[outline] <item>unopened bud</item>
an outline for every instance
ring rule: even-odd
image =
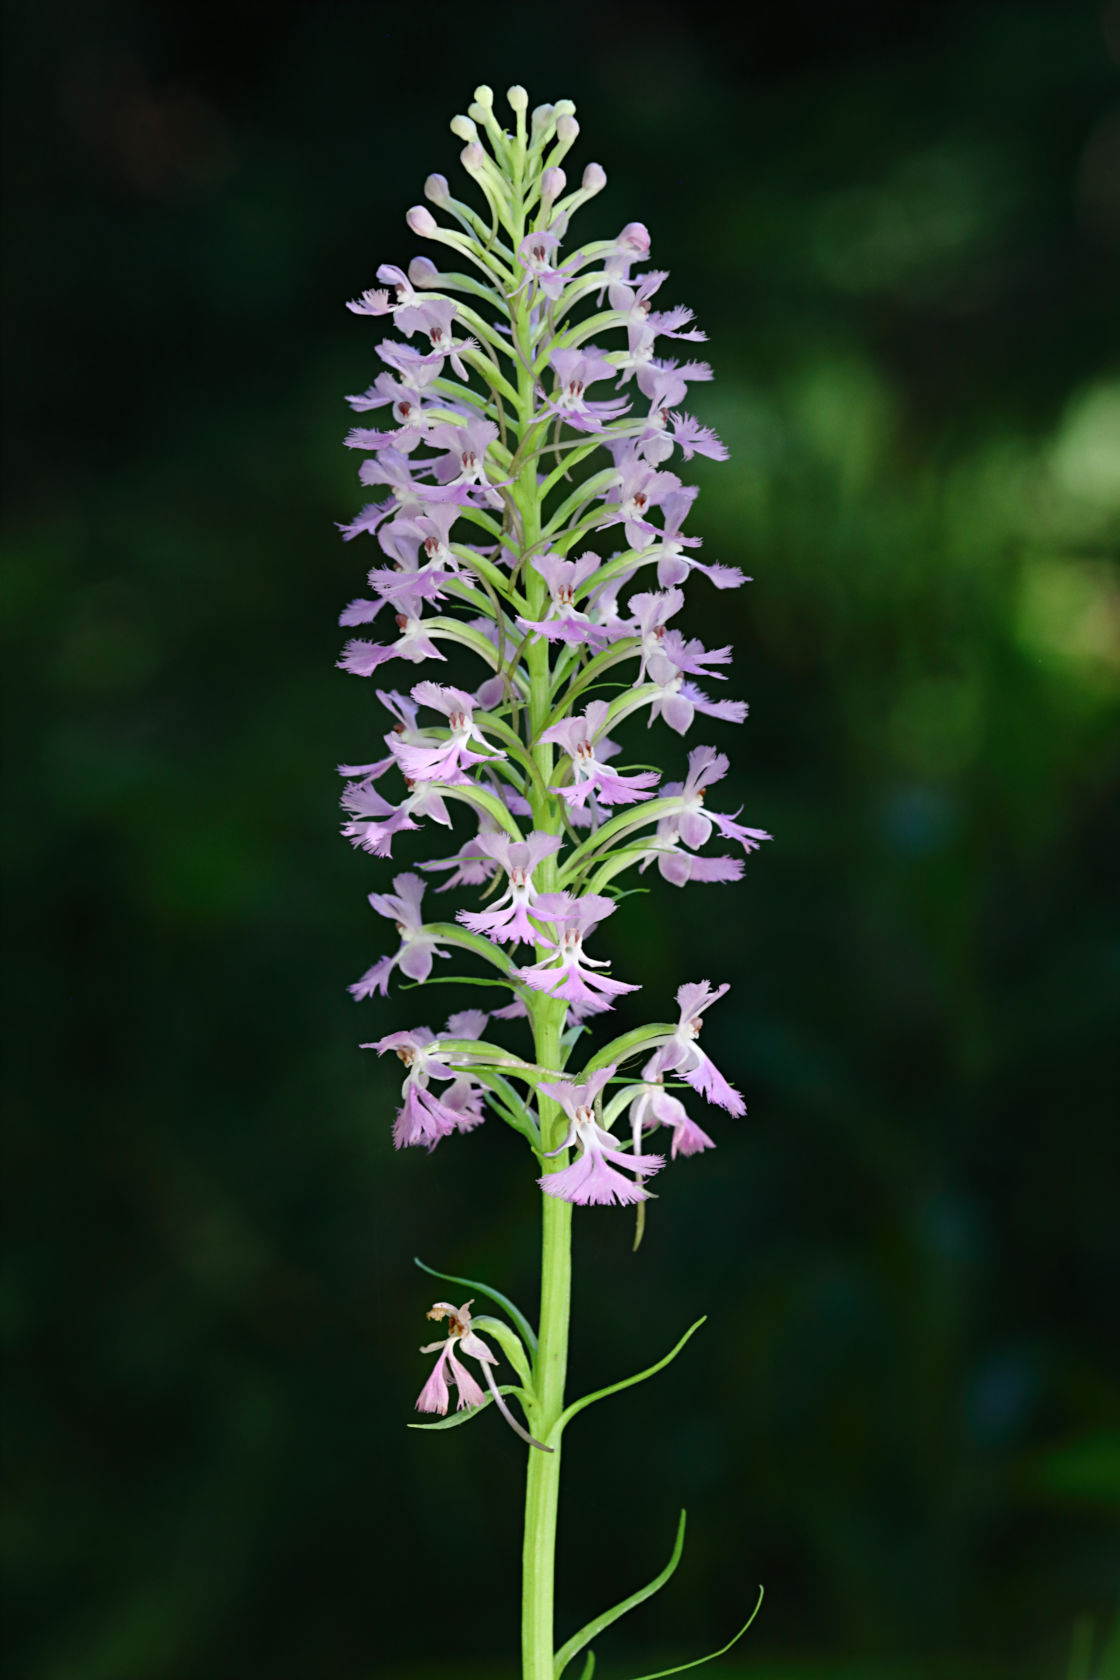
[[[468,142],[476,140],[478,131],[476,125],[469,117],[460,114],[455,116],[450,123],[450,130],[456,137]]]
[[[474,100],[481,106],[489,108],[493,106],[493,93],[491,88],[484,84],[477,87],[474,91]]]
[[[524,112],[528,105],[528,96],[526,90],[521,85],[514,85],[507,90],[507,99],[514,112],[519,114]]]
[[[550,104],[543,104],[533,110],[531,122],[531,136],[534,142],[555,118],[555,108]]]
[[[407,212],[406,222],[410,230],[415,234],[421,237],[433,237],[438,231],[438,223],[425,206],[414,206]]]
[[[432,288],[439,285],[441,277],[437,268],[433,261],[425,256],[418,256],[411,260],[407,271],[409,280],[416,289]]]
[[[486,155],[482,147],[475,140],[462,149],[460,160],[464,168],[471,174],[477,174],[485,167]]]
[[[619,236],[618,245],[624,249],[636,253],[638,257],[643,258],[648,255],[650,247],[650,234],[645,225],[639,222],[632,222],[625,225]]]
[[[567,114],[562,114],[557,118],[556,130],[557,138],[566,145],[572,144],[580,132],[578,123],[574,117]]]
[[[428,176],[424,185],[424,194],[429,201],[437,205],[446,205],[450,200],[450,192],[448,180],[442,174],[434,173]]]
[[[597,193],[605,187],[607,179],[606,173],[600,165],[594,162],[587,165],[583,173],[581,185],[583,191],[590,193]]]
[[[553,167],[544,171],[541,180],[541,203],[547,207],[562,193],[566,185],[566,176],[564,171],[558,167]]]
[[[573,115],[576,109],[574,102],[569,99],[561,99],[555,103],[554,112],[558,118],[563,115]]]

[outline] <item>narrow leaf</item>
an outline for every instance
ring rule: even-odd
[[[628,1611],[646,1600],[661,1588],[674,1572],[679,1562],[683,1548],[686,1524],[686,1512],[681,1510],[675,1542],[669,1561],[653,1581],[589,1622],[562,1647],[555,1657],[554,1680],[559,1680],[566,1665],[598,1635]]]
[[[706,1321],[706,1315],[694,1323],[667,1355],[650,1367],[635,1375],[587,1395],[574,1402],[564,1411],[550,1434],[558,1436],[576,1414],[595,1401],[634,1385],[656,1374],[671,1362],[694,1334]]]
[[[708,1655],[674,1667],[639,1677],[639,1680],[664,1680],[668,1677],[701,1666],[726,1654],[747,1632],[755,1619],[763,1601],[764,1589],[760,1584],[756,1605],[750,1616],[744,1625],[725,1646]]]
[[[478,1405],[458,1411],[430,1424],[411,1423],[406,1426],[411,1429],[426,1430],[445,1430],[459,1426],[469,1421],[489,1406],[494,1398],[489,1394]],[[512,1394],[523,1398],[522,1391],[518,1385],[500,1385],[498,1392],[502,1394]]]
[[[537,1346],[537,1337],[526,1318],[506,1296],[489,1286],[478,1281],[443,1273],[428,1266],[417,1257],[414,1257],[414,1264],[423,1271],[444,1281],[461,1285],[466,1288],[477,1290],[498,1304],[514,1322],[527,1345],[535,1350]]]
[[[595,1665],[595,1658],[594,1653],[589,1651],[587,1657],[581,1676],[581,1680],[591,1680],[594,1673]]]

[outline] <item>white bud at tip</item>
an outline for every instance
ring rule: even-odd
[[[485,167],[486,155],[482,147],[475,140],[462,149],[460,160],[464,168],[471,174],[477,174]]]
[[[493,101],[493,93],[491,88],[484,84],[477,87],[474,91],[474,99],[479,105],[487,108],[492,107]]]
[[[428,176],[424,185],[424,194],[427,199],[438,206],[447,204],[450,200],[450,193],[449,184],[444,176],[434,172]]]
[[[557,138],[563,143],[570,145],[577,137],[580,131],[578,123],[574,117],[567,114],[561,114],[557,120],[556,128]]]
[[[528,105],[528,96],[526,90],[521,85],[514,85],[507,90],[507,99],[514,112],[519,114],[524,112]]]
[[[555,103],[553,108],[555,113],[558,118],[563,115],[573,115],[576,108],[574,102],[569,99],[561,99]]]
[[[438,223],[425,206],[414,206],[407,212],[406,220],[407,225],[412,232],[421,237],[431,237],[438,232]]]
[[[433,261],[425,256],[417,256],[410,261],[407,273],[411,284],[418,289],[430,288],[438,285],[441,277]]]
[[[450,123],[450,130],[456,137],[468,142],[473,141],[477,138],[477,128],[475,124],[469,117],[460,114],[455,116]]]
[[[531,124],[531,133],[534,141],[553,119],[555,114],[554,108],[551,104],[543,104],[533,109]]]
[[[541,201],[547,208],[563,191],[566,184],[566,176],[564,171],[556,166],[544,171],[541,180]]]
[[[590,193],[597,193],[605,187],[607,179],[606,173],[599,164],[592,162],[585,168],[581,183],[583,191]]]

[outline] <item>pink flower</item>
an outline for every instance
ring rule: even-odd
[[[476,485],[481,491],[484,500],[499,510],[504,504],[494,484],[488,479],[485,466],[487,450],[498,439],[498,428],[492,421],[472,417],[464,426],[443,425],[431,434],[431,443],[447,452],[432,463],[436,477],[442,485],[467,491]]]
[[[678,810],[658,822],[657,836],[659,840],[679,841],[696,850],[706,844],[715,829],[723,838],[737,841],[747,854],[759,848],[762,842],[772,838],[766,831],[741,825],[733,816],[712,811],[704,803],[706,788],[724,778],[729,768],[728,758],[709,746],[699,746],[690,751],[688,776],[683,784],[667,784],[662,791],[665,797],[679,796],[681,803]]]
[[[629,1110],[629,1117],[633,1133],[635,1154],[637,1152],[642,1131],[664,1125],[672,1128],[671,1158],[675,1159],[678,1154],[690,1155],[715,1147],[714,1141],[689,1117],[682,1103],[658,1081],[638,1086]]]
[[[644,771],[623,775],[609,770],[602,760],[618,748],[606,741],[599,742],[597,756],[595,739],[604,726],[609,708],[605,701],[592,701],[580,717],[570,717],[542,732],[540,740],[563,746],[570,759],[573,781],[570,787],[553,787],[570,807],[582,808],[591,792],[604,805],[628,804],[652,798],[651,790],[659,780],[656,772]]]
[[[595,972],[608,966],[607,962],[588,958],[581,947],[583,938],[594,931],[598,923],[615,909],[614,901],[603,896],[589,895],[577,900],[564,892],[539,895],[533,914],[539,920],[548,920],[556,926],[557,937],[554,941],[540,933],[537,940],[556,953],[557,961],[550,956],[535,964],[518,970],[518,977],[534,989],[579,1005],[589,1014],[613,1008],[613,996],[641,988]]]
[[[399,609],[394,618],[400,634],[396,642],[388,645],[374,644],[362,639],[354,639],[347,643],[337,664],[339,668],[360,676],[370,676],[382,664],[396,658],[402,658],[414,664],[430,658],[444,661],[445,657],[428,637],[420,617],[421,606],[419,601],[412,597],[397,603]]]
[[[514,841],[504,830],[479,834],[476,844],[479,850],[499,863],[507,872],[507,888],[491,909],[479,912],[459,911],[456,919],[469,929],[501,943],[535,943],[541,939],[540,931],[529,919],[539,896],[532,882],[533,869],[545,858],[554,854],[561,845],[560,837],[534,831],[523,841]]]
[[[457,1353],[470,1356],[479,1362],[493,1401],[510,1427],[527,1443],[543,1451],[554,1451],[531,1436],[512,1416],[492,1374],[497,1357],[474,1329],[468,1302],[457,1308],[446,1302],[436,1302],[425,1316],[436,1321],[446,1319],[449,1333],[446,1339],[420,1348],[421,1354],[439,1353],[438,1361],[416,1402],[416,1410],[446,1415],[449,1403],[449,1379],[458,1390],[457,1410],[481,1405],[486,1397],[476,1380],[458,1360]]]
[[[362,293],[359,299],[347,304],[347,308],[354,312],[374,315],[395,314],[397,327],[408,335],[415,331],[418,324],[413,315],[424,302],[415,292],[407,276],[396,265],[382,264],[376,272],[384,287],[393,286],[396,293],[396,302],[391,301],[387,289],[369,290]]]
[[[383,958],[348,988],[356,1001],[369,996],[375,991],[386,997],[390,974],[397,968],[410,979],[419,982],[427,979],[431,972],[433,956],[447,957],[449,953],[439,949],[439,939],[426,929],[421,919],[421,902],[427,885],[416,874],[404,873],[394,878],[395,894],[369,894],[369,903],[379,914],[394,921],[401,938],[400,948],[393,956]]]
[[[428,872],[443,869],[449,871],[446,879],[436,890],[441,894],[459,886],[482,886],[496,874],[496,864],[481,845],[482,836],[506,831],[498,829],[488,813],[481,813],[479,823],[479,828],[475,837],[466,841],[456,855],[423,863],[419,866]]]
[[[671,473],[657,472],[645,461],[639,457],[633,444],[629,442],[611,448],[619,469],[615,482],[614,499],[608,502],[609,516],[604,525],[623,523],[626,541],[630,548],[641,549],[656,539],[659,533],[649,521],[649,513],[672,492],[682,490],[681,480]]]
[[[468,782],[465,770],[492,757],[504,758],[506,754],[498,749],[489,749],[484,755],[472,751],[468,744],[472,738],[486,745],[474,721],[474,701],[460,689],[424,680],[412,688],[412,696],[418,705],[425,705],[442,712],[448,718],[451,733],[447,739],[434,745],[415,746],[389,736],[388,743],[409,782],[438,782],[453,786]]]
[[[451,827],[451,817],[437,788],[428,784],[409,784],[409,792],[399,806],[393,806],[372,788],[357,784],[343,795],[343,805],[355,814],[355,819],[343,825],[342,833],[353,844],[378,857],[391,857],[392,842],[397,833],[416,829],[418,825],[413,816],[426,816],[446,827]]]
[[[684,553],[686,548],[699,548],[701,539],[696,536],[682,536],[682,527],[695,495],[695,486],[688,485],[666,497],[662,504],[663,527],[657,551],[657,582],[664,590],[684,581],[692,571],[700,571],[719,590],[737,590],[742,583],[749,583],[737,566],[708,566]]]
[[[598,555],[589,552],[572,563],[552,553],[538,556],[531,562],[534,569],[547,580],[550,590],[551,602],[544,621],[533,621],[518,617],[517,623],[523,629],[536,631],[551,640],[561,640],[570,644],[587,643],[597,650],[606,645],[609,635],[589,618],[588,614],[574,605],[575,592],[603,565]]]
[[[380,546],[395,564],[411,563],[435,570],[459,571],[460,566],[449,545],[451,528],[463,510],[455,503],[438,503],[421,511],[415,510],[401,514],[380,528],[378,539]],[[422,551],[424,559],[420,563],[419,556]]]
[[[682,984],[676,995],[680,1011],[679,1023],[672,1035],[661,1044],[643,1070],[643,1079],[650,1081],[672,1071],[715,1104],[738,1116],[745,1113],[746,1105],[740,1093],[729,1084],[696,1042],[701,1029],[703,1012],[730,989],[726,983],[714,990],[708,981]]]
[[[543,231],[529,234],[518,247],[518,258],[526,273],[526,277],[518,291],[534,282],[547,299],[554,301],[559,298],[568,276],[563,266],[554,266],[553,253],[559,248],[560,238],[557,233]]]
[[[730,700],[713,700],[687,678],[667,664],[656,677],[651,671],[650,678],[659,691],[650,699],[650,723],[660,717],[677,733],[683,736],[691,726],[696,713],[700,712],[722,721],[741,723],[746,719],[748,708],[746,702]]]
[[[675,588],[664,591],[639,592],[630,598],[628,605],[633,621],[631,630],[641,638],[639,670],[635,678],[635,687],[646,681],[649,662],[658,651],[667,632],[668,621],[680,611],[684,603],[683,591]]]
[[[549,1155],[557,1155],[578,1141],[581,1153],[570,1165],[537,1180],[545,1194],[583,1205],[629,1205],[649,1198],[641,1182],[665,1165],[663,1156],[626,1153],[619,1149],[615,1136],[596,1121],[593,1104],[616,1070],[613,1064],[593,1074],[584,1084],[576,1085],[568,1081],[542,1082],[538,1090],[558,1103],[571,1121],[564,1142]]]
[[[403,1102],[393,1127],[393,1144],[398,1148],[422,1145],[430,1149],[443,1137],[457,1130],[471,1130],[483,1116],[464,1111],[468,1105],[451,1106],[428,1088],[431,1078],[452,1083],[461,1077],[441,1059],[439,1041],[427,1027],[393,1033],[360,1048],[373,1048],[379,1056],[393,1049],[408,1071],[401,1088]]]
[[[590,401],[585,394],[589,386],[604,379],[617,377],[618,369],[591,344],[579,349],[556,349],[549,356],[550,364],[557,378],[557,388],[547,407],[549,411],[562,417],[567,424],[586,432],[602,432],[606,421],[617,418],[628,410],[629,404],[625,398]]]
[[[447,1319],[449,1333],[446,1339],[420,1348],[422,1354],[438,1353],[439,1357],[416,1402],[416,1410],[446,1415],[449,1403],[448,1377],[458,1389],[457,1410],[480,1405],[485,1398],[482,1388],[456,1357],[456,1351],[474,1358],[485,1368],[497,1362],[497,1357],[471,1327],[470,1300],[458,1309],[445,1302],[436,1302],[426,1315],[431,1320]]]

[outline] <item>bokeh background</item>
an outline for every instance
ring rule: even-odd
[[[585,131],[572,160],[603,162],[611,184],[582,220],[589,236],[646,220],[673,300],[697,307],[719,376],[696,405],[732,446],[729,467],[699,466],[704,555],[743,565],[757,581],[734,598],[695,587],[692,627],[710,643],[734,638],[747,727],[700,734],[735,754],[730,806],[776,835],[738,886],[631,898],[610,928],[623,972],[645,980],[636,1020],[692,975],[734,982],[706,1043],[751,1101],[745,1121],[715,1120],[720,1150],[666,1172],[638,1258],[625,1213],[578,1218],[574,1385],[597,1386],[656,1358],[702,1310],[710,1322],[673,1369],[572,1429],[560,1550],[566,1627],[655,1574],[686,1504],[690,1545],[672,1585],[598,1645],[604,1680],[684,1660],[722,1642],[766,1584],[765,1612],[722,1673],[764,1680],[1101,1680],[1120,1671],[1120,1366],[1115,1067],[1120,646],[1120,9],[1048,0],[961,4],[503,5],[16,0],[7,6],[6,481],[8,1257],[0,1301],[5,1342],[7,1651],[10,1680],[351,1680],[513,1676],[522,1449],[492,1417],[440,1438],[407,1431],[432,1291],[410,1259],[492,1281],[532,1307],[536,1206],[525,1158],[496,1123],[427,1157],[389,1147],[394,1078],[356,1043],[470,1001],[454,989],[355,1008],[343,989],[384,947],[364,895],[392,873],[337,839],[335,761],[368,757],[376,711],[368,688],[336,671],[337,615],[369,561],[333,530],[359,505],[342,395],[369,382],[377,328],[342,308],[383,262],[415,254],[402,220],[429,169],[458,169],[446,122],[480,80],[576,99]]]

